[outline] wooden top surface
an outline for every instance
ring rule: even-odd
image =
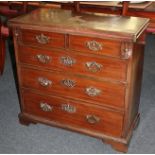
[[[59,32],[64,31],[62,32],[81,33],[92,33],[100,35],[105,34],[112,34],[117,37],[118,35],[126,37],[137,37],[146,26],[148,23],[149,19],[136,17],[124,17],[120,16],[103,14],[95,13],[73,13],[73,12],[69,10],[53,9],[47,9],[43,8],[34,11],[26,15],[18,17],[9,21],[9,25],[14,26],[19,26],[25,28],[30,28],[35,27],[35,29],[42,29],[46,30],[51,31],[55,30]]]

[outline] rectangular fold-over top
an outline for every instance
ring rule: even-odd
[[[148,24],[149,20],[149,19],[145,18],[135,17],[129,17],[99,13],[92,13],[88,12],[84,13],[77,13],[70,11],[72,10],[52,9],[48,9],[42,8],[31,12],[31,13],[24,15],[18,17],[13,19],[9,20],[9,25],[12,26],[29,29],[34,28],[40,30],[56,31],[62,33],[78,34],[83,35],[90,35],[96,37],[107,38],[111,39],[128,40],[133,41],[135,42],[140,35],[146,28]]]

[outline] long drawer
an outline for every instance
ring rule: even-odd
[[[68,52],[53,50],[45,50],[23,46],[19,46],[18,56],[20,63],[23,63],[31,65],[48,69],[57,70],[61,70],[69,72],[82,74],[84,75],[97,77],[104,78],[108,78],[116,80],[125,81],[126,79],[127,62],[126,61],[112,58],[104,57],[97,57],[89,55],[76,54],[73,52]]]
[[[29,45],[37,47],[48,48],[65,48],[65,36],[64,34],[48,32],[46,31],[30,30],[21,29],[19,34],[20,34],[19,38],[20,43],[24,44],[29,46]]]
[[[63,72],[56,72],[52,71],[52,72],[45,71],[33,69],[26,67],[21,67],[20,70],[20,77],[21,86],[27,88],[35,89],[43,92],[48,94],[52,94],[55,93],[65,97],[76,98],[80,100],[85,100],[92,103],[96,102],[97,103],[101,105],[113,106],[117,108],[124,108],[125,88],[126,87],[122,84],[118,83],[112,83],[105,81],[94,80],[89,78],[84,78],[80,76],[70,74]]]
[[[118,137],[121,136],[123,120],[123,114],[117,112],[111,111],[106,110],[98,106],[92,106],[84,104],[80,102],[76,102],[71,100],[67,100],[59,97],[47,96],[43,95],[39,95],[33,92],[24,90],[22,94],[22,95],[24,102],[24,107],[23,112],[29,114],[45,119],[63,124],[69,126],[73,126],[78,129],[77,130],[82,127],[82,128],[87,130],[88,131],[101,133]]]

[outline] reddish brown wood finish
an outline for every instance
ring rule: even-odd
[[[82,54],[80,52],[83,50],[79,50],[79,52],[75,52],[66,50],[55,50],[57,49],[50,50],[44,49],[44,50],[37,48],[32,48],[25,46],[19,46],[19,52],[18,54],[20,63],[21,63],[38,67],[41,67],[45,69],[50,69],[60,71],[64,71],[76,74],[80,74],[84,76],[88,76],[96,78],[98,77],[106,79],[104,80],[113,79],[119,81],[126,81],[126,75],[127,63],[125,60],[115,59],[110,57],[106,57],[102,56],[102,57],[95,55],[87,55],[86,52]],[[103,66],[98,70],[94,71],[93,69],[90,69],[85,65],[89,62],[95,62]],[[37,55],[40,55],[47,56],[51,59],[46,63],[42,62],[38,60]],[[72,61],[76,61],[71,65],[67,65],[63,63],[62,58],[70,58]]]
[[[45,24],[40,18],[36,19],[39,25],[35,25],[31,22],[30,17],[31,15],[37,17],[43,17],[48,11],[43,11],[41,15],[40,12],[34,12],[30,15],[23,17],[11,21],[14,31],[14,36],[15,50],[21,102],[21,112],[19,116],[20,122],[27,125],[31,123],[38,123],[38,122],[63,128],[83,133],[103,139],[106,142],[111,144],[114,149],[124,152],[127,152],[128,145],[134,129],[139,119],[139,115],[138,110],[140,94],[141,79],[143,59],[143,45],[139,44],[139,39],[145,30],[147,24],[147,20],[141,21],[136,28],[135,34],[125,30],[125,28],[122,33],[117,33],[128,38],[126,39],[116,39],[116,31],[120,31],[120,28],[114,32],[102,31],[102,36],[96,27],[90,31],[90,29],[83,32],[80,26],[75,24],[78,16],[73,15],[72,18],[73,26],[66,22],[64,33],[62,31],[62,25],[56,29],[54,25],[45,18]],[[81,65],[90,59],[93,61],[99,62],[105,66],[107,71],[105,75],[103,73],[94,75],[85,71],[81,71],[85,68]],[[52,37],[56,33],[58,37],[55,46],[48,43],[44,45],[35,41],[34,36],[40,32]],[[77,60],[73,65],[78,64],[78,67],[73,70],[63,66],[58,59],[62,54],[67,54]],[[48,63],[42,64],[36,60],[36,54],[43,54],[52,57],[51,61],[48,61]],[[100,90],[91,91],[92,97],[86,94],[86,87],[92,87]],[[91,48],[87,49],[85,41],[93,41]],[[58,16],[62,18],[63,13],[70,15],[69,12],[64,11],[59,11]],[[124,17],[121,21],[125,21],[130,25],[129,19]],[[62,104],[69,104],[66,108],[62,110]],[[30,32],[31,28],[31,37],[27,36],[26,32]],[[65,85],[67,82],[67,88],[64,84],[63,80],[72,80],[68,82],[65,81]],[[103,47],[101,49],[97,42],[102,43]],[[88,18],[89,20],[93,20],[93,23],[96,23],[96,19]],[[100,52],[96,51],[96,45],[101,50]],[[23,19],[26,19],[26,25],[23,24]],[[89,123],[86,122],[86,114],[88,119]],[[117,72],[122,74],[119,76],[115,73]],[[102,25],[102,21],[97,21]],[[76,35],[72,32],[76,30]],[[95,49],[93,52],[89,49]],[[95,121],[95,124],[89,124],[93,122]],[[138,17],[135,21],[139,21]],[[106,38],[110,34],[111,37]],[[93,95],[97,93],[97,97]],[[97,34],[94,37],[94,32]],[[64,36],[63,39],[59,36]],[[27,37],[21,37],[21,35],[25,36]]]
[[[95,5],[78,4],[79,7],[80,5],[79,10],[82,12],[88,12],[86,11],[93,12],[100,12],[110,14],[114,14],[128,16],[134,16],[139,17],[150,18],[150,23],[147,29],[146,33],[155,33],[155,2],[152,2],[152,4],[144,9],[138,9],[138,4],[135,5],[135,7],[134,8],[130,8],[129,5],[130,2],[128,1],[123,1],[122,6],[123,7],[117,6],[108,6],[108,4],[107,2],[107,6]],[[74,10],[74,8],[71,4],[69,5],[62,4],[62,8],[66,9],[70,9]],[[143,40],[142,39],[143,43],[145,42],[144,38]],[[77,6],[77,4],[73,5],[76,6]],[[136,9],[136,5],[137,5],[137,7]]]
[[[92,14],[86,13],[88,14],[80,13],[73,13],[70,11],[66,10],[62,13],[59,9],[50,10],[46,9],[39,9],[34,11],[26,16],[22,16],[22,20],[21,21],[21,17],[19,17],[15,19],[11,19],[10,21],[13,27],[18,27],[19,23],[21,28],[22,26],[22,29],[27,29],[27,32],[32,29],[35,29],[34,34],[38,31],[42,32],[43,33],[54,32],[64,34],[71,34],[83,36],[88,36],[96,38],[100,38],[102,39],[104,38],[108,40],[115,40],[125,42],[125,41],[130,42],[135,42],[143,30],[148,24],[149,20],[144,18],[139,18],[138,23],[136,17],[130,17],[127,19],[131,22],[127,23],[126,21],[126,17],[115,16],[105,15],[104,13],[102,17],[97,15],[98,14]],[[134,28],[132,23],[136,23]],[[53,11],[55,12],[51,15],[52,10]],[[127,27],[131,26],[131,28],[130,29]],[[39,25],[43,25],[40,28]],[[114,29],[112,26],[110,25],[114,25]],[[34,37],[33,39],[33,43],[34,41]],[[37,16],[34,15],[37,14]],[[28,22],[31,21],[31,23]]]
[[[75,1],[74,3],[75,9],[76,12],[80,12],[80,2]]]
[[[122,11],[122,15],[126,15],[128,10],[128,7],[130,2],[128,1],[123,1],[122,4],[123,2]]]
[[[0,19],[0,75],[2,75],[4,69],[5,59],[5,54],[6,48],[5,46],[7,37],[12,33],[9,32],[9,28],[6,25],[6,23],[2,23],[1,18]],[[24,2],[23,5],[23,9],[21,6],[21,10],[18,10],[20,11],[10,9],[11,7],[8,2],[4,3],[6,2],[0,2],[0,15],[7,17],[5,18],[10,18],[15,17],[19,14],[20,15],[24,13],[25,13],[27,6],[26,7],[27,2]]]
[[[133,16],[146,18],[150,18],[150,23],[147,29],[146,33],[154,33],[155,31],[155,2],[152,2],[152,4],[144,9],[139,9],[135,7],[136,8],[129,8],[129,1],[123,1],[123,5],[122,8],[118,8],[115,5],[115,9],[112,8],[114,7],[109,6],[105,7],[107,6],[96,6],[90,5],[92,6],[86,5],[82,5],[81,3],[80,8],[81,6],[80,10],[84,12],[86,11],[95,12],[99,12],[113,14],[120,14],[126,16]],[[137,3],[136,5],[138,6]],[[71,10],[71,7],[70,8]]]
[[[120,6],[118,7],[107,6],[93,5],[80,4],[76,2],[74,3],[69,3],[53,2],[47,3],[43,5],[41,3],[37,2],[26,2],[28,3],[24,6],[28,5],[26,6],[29,8],[33,6],[37,7],[50,8],[54,8],[58,7],[64,9],[69,9],[79,11],[80,9],[80,12],[88,12],[86,11],[93,12],[97,12],[111,14],[122,15],[133,16],[149,18],[151,19],[150,26],[149,24],[148,31],[150,28],[154,28],[150,31],[153,32],[155,31],[154,21],[153,23],[153,21],[155,18],[154,13],[154,9],[155,3],[153,2],[150,6],[145,9],[128,8],[129,4],[130,5],[128,1],[123,1],[123,5],[121,8]],[[7,2],[0,2],[0,5],[9,6],[19,6],[23,7],[23,3],[21,2],[13,1],[9,3]],[[11,16],[11,12],[8,12],[8,15]],[[14,14],[14,10],[9,10],[12,11],[13,11]],[[149,30],[148,32],[150,32]]]
[[[6,47],[5,49],[6,39],[9,34],[9,32],[8,28],[4,27],[4,26],[1,22],[1,18],[0,21],[0,75],[4,74],[3,73],[5,61],[5,53]]]
[[[92,37],[85,37],[70,35],[69,38],[69,48],[76,51],[88,53],[100,55],[102,55],[114,57],[120,57],[121,53],[121,42],[117,41],[112,41],[114,40],[110,41],[105,39],[101,39]],[[102,46],[102,50],[94,51],[89,49],[86,45],[87,41],[88,42],[90,41],[95,41],[97,42]]]
[[[0,36],[0,75],[2,75],[4,69],[5,57],[5,40],[6,39],[2,38],[2,36]]]
[[[125,86],[121,84],[117,84],[104,81],[100,81],[97,79],[94,80],[90,78],[83,78],[80,76],[76,76],[64,73],[65,72],[51,72],[53,71],[47,72],[39,70],[22,67],[21,69],[20,67],[21,86],[27,88],[29,88],[39,90],[45,93],[46,94],[59,94],[60,96],[67,97],[75,99],[89,101],[91,104],[91,102],[102,105],[113,106],[116,108],[124,108],[124,104]],[[102,92],[98,95],[94,96],[90,96],[86,93],[86,89],[92,87],[93,87],[100,90]],[[52,82],[52,84],[48,86],[45,86],[45,87],[41,85],[38,79],[40,77],[46,79]],[[74,82],[75,82],[75,86],[72,88],[68,87],[63,84],[63,80],[70,80]]]
[[[24,117],[23,116],[20,112],[19,116],[19,120],[20,124],[28,126],[31,124],[36,124],[37,122],[32,120],[32,119]]]
[[[77,129],[81,127],[81,126],[86,130],[90,130],[92,131],[115,136],[120,137],[122,131],[123,115],[120,113],[107,110],[103,109],[100,107],[92,105],[88,105],[84,103],[70,100],[68,100],[58,97],[51,97],[43,95],[39,95],[32,92],[23,90],[23,99],[25,104],[23,109],[25,113],[36,116],[44,118],[48,120],[57,122],[63,124],[71,125],[77,128]],[[52,110],[47,112],[42,110],[40,107],[40,103],[46,103],[52,107]],[[98,117],[100,120],[97,122],[92,123],[92,124],[88,122],[87,117],[87,115],[92,115]],[[64,104],[69,105],[75,108],[75,112],[68,112],[61,108]],[[85,108],[86,109],[88,110],[86,112]]]
[[[109,140],[103,140],[104,143],[110,144],[112,148],[118,151],[126,153],[128,150],[128,144],[125,144],[113,141]]]
[[[53,47],[54,48],[65,48],[65,35],[57,33],[50,33],[46,31],[42,31],[22,30],[20,33],[22,34],[20,35],[22,44],[29,45],[38,46],[36,47],[40,46],[39,47],[49,48]],[[38,37],[40,36],[42,35],[47,38],[47,43],[39,43],[39,41],[37,39],[37,35]]]
[[[126,113],[128,113],[128,115],[126,115],[125,120],[126,123],[124,123],[124,136],[126,136],[128,132],[128,131],[131,127],[136,117],[137,116],[140,99],[141,82],[142,78],[143,63],[144,53],[144,45],[142,44],[135,44],[134,46],[133,53],[132,57],[129,63],[129,66],[128,70],[130,73],[128,75],[128,80],[129,86],[128,84],[127,92],[128,92],[126,96]]]

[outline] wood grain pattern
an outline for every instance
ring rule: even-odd
[[[70,35],[69,38],[69,48],[76,51],[83,52],[87,53],[87,54],[91,53],[99,55],[103,55],[108,56],[120,58],[121,52],[121,42],[117,41],[110,41],[105,39],[101,39],[92,37],[85,37]],[[102,50],[94,51],[89,49],[86,45],[87,41],[88,42],[90,41],[96,41],[100,44],[102,45]]]
[[[99,29],[103,32],[99,33],[97,26],[91,28],[86,26],[84,30],[82,25],[82,18],[88,22],[106,24],[100,19],[102,15],[81,15],[80,17],[73,13],[72,15],[67,11],[57,10],[42,10],[33,12],[28,15],[15,19],[10,22],[13,29],[19,86],[21,106],[21,112],[18,118],[22,124],[28,125],[31,123],[42,123],[59,127],[86,134],[103,139],[106,143],[110,143],[114,149],[124,152],[126,152],[134,129],[139,119],[139,115],[138,110],[142,75],[143,53],[143,45],[140,45],[140,39],[146,28],[148,20],[144,19],[135,18],[141,26],[137,26],[134,30],[136,34],[126,29],[133,22],[125,17],[118,19],[128,26],[119,33],[112,25],[114,18],[110,18],[112,23],[110,24],[111,32]],[[101,64],[104,70],[100,72],[90,73],[85,70],[85,61],[95,62],[91,68],[96,69],[95,63]],[[39,34],[42,42],[48,44],[40,45],[33,37]],[[60,19],[72,17],[70,21],[63,23],[60,27]],[[49,36],[54,38],[54,44],[47,39]],[[60,57],[68,57],[64,62],[60,61]],[[72,63],[72,66],[64,66],[69,63]],[[49,11],[53,16],[48,17]],[[56,20],[48,20],[52,18]],[[37,54],[39,57],[35,58]],[[90,43],[84,43],[88,41]],[[32,23],[32,18],[34,19]],[[34,21],[36,22],[34,26]]]
[[[68,34],[69,33],[75,34],[86,35],[97,36],[101,38],[104,37],[107,39],[113,39],[123,41],[135,41],[138,36],[137,35],[141,30],[143,28],[148,24],[149,20],[145,18],[130,17],[126,17],[114,16],[104,14],[100,15],[93,13],[71,13],[73,12],[69,10],[51,9],[47,9],[41,8],[43,9],[38,9],[27,15],[13,19],[12,19],[8,22],[13,26],[22,26],[23,28],[37,30],[47,31],[51,32],[52,31],[64,33]],[[133,23],[135,23],[135,26],[133,26]]]
[[[82,54],[75,52],[71,51],[59,50],[51,49],[53,50],[48,50],[36,48],[32,48],[25,46],[19,46],[19,49],[18,54],[20,63],[31,65],[35,67],[41,67],[45,69],[55,70],[60,71],[65,71],[77,74],[81,74],[87,76],[97,77],[106,79],[110,79],[118,81],[126,81],[126,77],[127,61],[116,59],[109,57],[98,57],[98,54],[94,55]],[[101,69],[97,71],[94,72],[87,67],[85,64],[89,62],[95,62],[98,64],[102,65]],[[46,63],[41,62],[37,60],[37,55],[39,55],[48,56],[50,60]],[[61,58],[69,58],[73,61],[76,61],[71,65],[66,65],[62,62]]]
[[[121,135],[123,119],[123,115],[120,113],[108,111],[93,105],[92,106],[84,104],[81,103],[83,102],[71,101],[73,100],[68,100],[58,97],[50,97],[43,95],[39,95],[30,91],[25,91],[24,89],[23,93],[23,97],[25,105],[24,112],[33,115],[46,119],[58,122],[64,124],[75,126],[78,128],[82,127],[88,130],[94,131],[95,132],[104,133],[118,137]],[[87,121],[86,116],[88,115],[94,115],[100,118],[99,122],[92,124],[88,122]],[[62,105],[64,104],[68,104],[76,108],[76,112],[72,113],[62,110]],[[52,111],[48,112],[43,111],[40,107],[40,102],[44,102],[48,104],[52,107]],[[87,111],[84,110],[87,109]]]
[[[126,102],[125,109],[126,113],[124,121],[124,130],[123,135],[126,136],[135,119],[139,112],[138,111],[140,100],[141,87],[142,77],[143,64],[144,56],[144,45],[142,44],[135,44],[134,46],[133,55],[131,59],[130,60],[128,71],[128,78],[127,80],[129,84],[126,91],[127,91],[126,98]]]
[[[96,102],[96,104],[111,106],[115,107],[116,108],[124,108],[124,106],[125,86],[121,84],[112,83],[108,83],[103,81],[94,80],[87,78],[83,78],[79,76],[75,76],[71,74],[65,74],[63,71],[62,73],[58,72],[47,72],[39,70],[23,67],[20,68],[21,85],[22,87],[39,90],[47,94],[58,94],[65,97],[65,96],[71,98],[75,98],[79,100],[84,100],[88,101],[92,103]],[[86,92],[86,88],[90,88],[88,87],[93,87],[102,91],[101,92],[100,94],[95,96],[89,96]],[[48,80],[52,82],[52,84],[46,87],[42,86],[38,81],[39,76],[40,77],[41,77]],[[75,86],[73,88],[67,87],[66,86],[62,84],[62,80],[64,80],[67,79],[71,80],[75,82]]]
[[[20,36],[21,40],[20,40],[22,44],[36,46],[36,47],[40,46],[38,47],[57,48],[65,48],[65,35],[58,33],[50,33],[46,31],[38,31],[26,30],[22,29],[20,32]],[[43,35],[48,38],[48,42],[46,43],[39,43],[37,39],[36,38],[37,36],[41,36],[39,35]]]

